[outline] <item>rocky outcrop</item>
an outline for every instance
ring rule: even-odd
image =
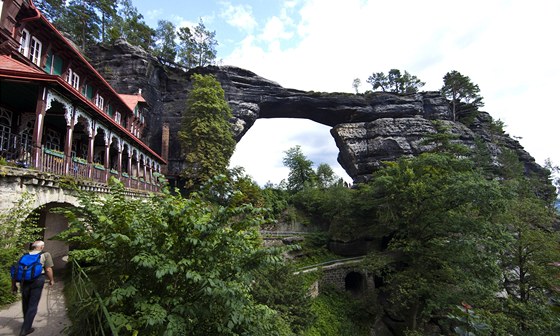
[[[144,136],[148,144],[158,152],[161,148],[161,131],[163,122],[170,124],[169,174],[177,174],[181,168],[180,146],[177,137],[182,113],[186,106],[186,97],[191,87],[190,78],[193,73],[214,74],[220,82],[234,116],[232,122],[235,138],[239,141],[258,118],[304,118],[332,127],[331,132],[340,151],[338,159],[341,165],[356,182],[367,180],[368,176],[385,161],[392,160],[404,155],[416,155],[430,148],[423,142],[427,134],[436,132],[432,120],[440,120],[458,137],[458,141],[473,148],[477,137],[485,141],[492,156],[497,157],[501,148],[497,143],[514,150],[524,162],[527,170],[538,172],[542,170],[528,153],[523,150],[519,143],[505,134],[498,134],[489,129],[493,119],[486,113],[480,113],[469,128],[461,123],[451,121],[448,103],[438,92],[428,92],[406,95],[379,92],[357,95],[345,93],[317,93],[284,88],[278,84],[244,69],[228,66],[212,66],[187,70],[174,66],[164,65],[141,49],[120,40],[111,48],[93,47],[89,52],[93,64],[119,92],[131,94],[141,89],[144,97],[151,107],[151,113],[147,118],[148,128]]]

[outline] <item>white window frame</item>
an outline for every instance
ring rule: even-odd
[[[114,119],[116,122],[120,124],[121,120],[121,114],[119,112],[115,112]]]
[[[96,106],[102,110],[103,110],[104,106],[104,99],[101,95],[97,94],[96,93],[95,104]]]
[[[68,74],[66,80],[71,86],[77,90],[79,90],[79,75],[74,72],[70,67],[68,70]]]
[[[19,51],[26,57],[30,56],[29,55],[29,54],[30,34],[28,30],[24,29],[21,31],[20,45]]]
[[[29,57],[33,63],[39,66],[41,61],[42,44],[36,37],[32,36],[31,37],[31,38],[29,50]]]

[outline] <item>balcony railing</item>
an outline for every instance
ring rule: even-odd
[[[113,169],[107,171],[102,163],[88,163],[86,159],[78,157],[74,157],[69,160],[62,152],[42,147],[41,164],[35,164],[32,161],[32,151],[31,140],[27,137],[18,135],[3,131],[0,131],[0,157],[4,158],[8,163],[18,167],[29,168],[33,167],[40,171],[58,175],[67,175],[86,180],[92,180],[96,182],[106,183],[109,176],[112,176],[122,181],[125,187],[129,188],[156,192],[160,190],[159,183],[144,182],[143,179],[135,176],[130,176],[125,172],[119,172]],[[156,177],[152,177],[149,181],[157,181]]]
[[[25,135],[18,135],[3,131],[0,131],[0,157],[2,157],[8,161],[11,162],[17,166],[26,168],[31,166],[31,140],[29,136]]]

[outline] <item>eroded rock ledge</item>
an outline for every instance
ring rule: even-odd
[[[112,48],[94,47],[88,52],[94,65],[119,92],[132,94],[142,88],[144,97],[151,107],[152,113],[147,119],[149,127],[145,134],[148,144],[157,151],[161,148],[161,129],[164,122],[170,124],[169,174],[177,174],[181,168],[180,147],[177,137],[182,113],[185,108],[187,94],[191,88],[190,78],[193,72],[214,74],[222,85],[234,115],[232,122],[235,138],[239,141],[258,118],[299,118],[308,119],[332,127],[331,132],[339,149],[338,162],[356,182],[364,181],[384,161],[393,160],[403,155],[416,155],[429,148],[421,143],[427,134],[436,132],[432,120],[440,120],[459,136],[459,141],[472,148],[477,137],[484,141],[492,156],[496,157],[501,152],[498,143],[515,151],[524,162],[527,171],[542,172],[542,169],[517,141],[504,134],[490,132],[491,116],[483,111],[469,127],[461,123],[451,121],[448,103],[438,92],[425,92],[407,95],[400,95],[379,92],[367,94],[329,93],[308,92],[285,88],[248,70],[230,66],[212,66],[185,71],[178,67],[165,66],[140,49],[120,40]]]

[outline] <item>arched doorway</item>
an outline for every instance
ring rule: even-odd
[[[55,274],[65,269],[67,262],[67,258],[69,250],[69,247],[66,242],[57,239],[57,235],[69,228],[68,227],[68,219],[61,214],[51,211],[52,209],[57,208],[71,207],[72,205],[64,203],[59,203],[53,202],[45,205],[39,209],[39,217],[38,226],[44,229],[43,234],[43,239],[45,242],[45,251],[50,253],[53,258]]]

